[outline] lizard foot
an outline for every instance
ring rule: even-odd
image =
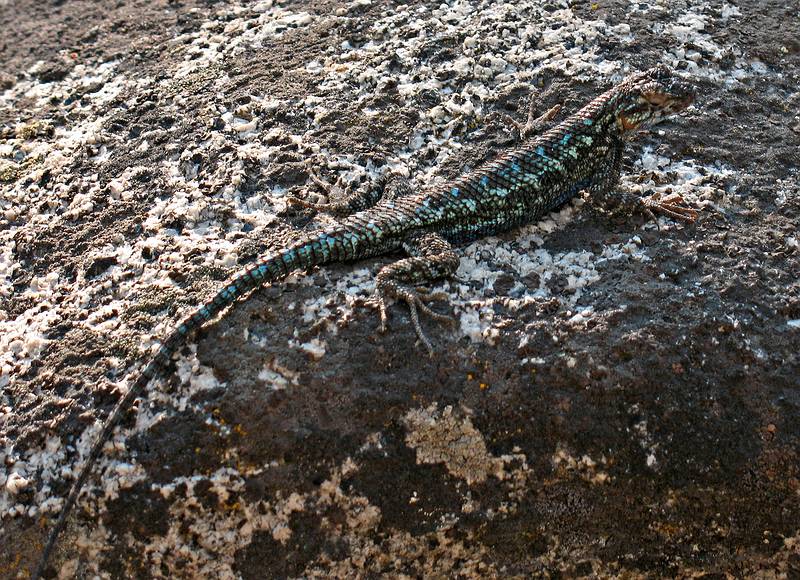
[[[333,197],[337,198],[344,195],[344,190],[341,184],[341,178],[332,184],[323,179],[315,168],[314,163],[310,160],[305,160],[305,168],[309,178],[320,190],[322,190],[329,200]],[[287,199],[287,204],[292,206],[310,209],[325,213],[334,213],[337,209],[333,203],[329,203],[310,202],[303,198],[299,198],[295,196],[289,196]]]
[[[435,353],[432,344],[423,331],[419,321],[419,311],[439,322],[455,324],[455,317],[434,311],[426,304],[448,297],[444,292],[429,293],[425,290],[420,291],[401,285],[396,285],[391,291],[392,295],[398,299],[404,301],[409,306],[412,324],[419,340],[423,343],[431,356]],[[385,295],[379,290],[371,304],[378,309],[380,319],[379,332],[386,332],[388,318]]]
[[[312,182],[324,192],[328,196],[339,196],[343,195],[343,190],[341,182],[341,176],[333,185],[320,176],[312,160],[306,160],[305,167],[307,173]]]
[[[288,196],[286,201],[288,205],[304,208],[311,209],[324,212],[329,208],[329,204],[318,203],[310,202],[305,199],[293,196]]]
[[[562,109],[562,105],[558,104],[553,107],[538,117],[534,118],[534,107],[530,109],[527,121],[525,124],[518,122],[506,113],[498,111],[489,112],[483,119],[485,125],[499,124],[511,133],[512,138],[516,141],[529,138],[544,131],[549,123]]]
[[[640,202],[643,206],[644,210],[651,218],[656,219],[655,213],[660,213],[674,219],[682,220],[690,223],[695,222],[699,214],[696,210],[686,206],[683,197],[679,194],[672,194],[662,198],[659,194],[653,194],[648,196],[640,198]]]
[[[534,109],[530,108],[528,119],[525,125],[519,127],[519,133],[522,138],[527,139],[539,133],[543,132],[555,116],[562,110],[562,104],[557,104],[543,114],[536,118],[533,117],[534,113]]]

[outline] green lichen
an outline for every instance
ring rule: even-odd
[[[9,183],[17,181],[21,174],[21,170],[19,166],[12,162],[0,160],[0,182],[5,183]]]
[[[30,140],[38,137],[42,137],[52,135],[53,131],[52,124],[46,121],[40,120],[35,120],[23,125],[16,127],[15,134],[17,138],[25,140]]]
[[[20,179],[36,165],[40,164],[45,160],[44,156],[30,156],[20,163],[15,163],[11,161],[0,159],[0,183],[12,183]]]

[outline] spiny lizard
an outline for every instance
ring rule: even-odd
[[[520,129],[526,141],[493,161],[450,182],[416,192],[403,179],[380,179],[375,185],[336,203],[316,204],[295,198],[292,203],[342,216],[339,224],[309,235],[277,251],[265,255],[226,282],[215,295],[183,319],[166,338],[153,358],[146,364],[106,420],[50,534],[34,577],[39,578],[70,512],[103,447],[122,416],[190,335],[255,288],[281,280],[293,272],[332,262],[351,261],[402,250],[408,256],[382,268],[377,275],[377,298],[382,330],[386,322],[385,297],[397,298],[408,304],[415,332],[429,351],[433,348],[419,325],[419,311],[436,319],[449,319],[426,305],[427,298],[413,287],[453,275],[460,262],[454,246],[534,222],[585,190],[593,197],[616,201],[693,222],[697,213],[684,205],[680,196],[664,199],[637,196],[617,190],[624,142],[638,132],[685,108],[693,101],[693,89],[665,67],[661,66],[632,75],[556,126],[541,133],[542,125],[557,113],[559,106]],[[312,172],[312,179],[320,185],[326,185]]]

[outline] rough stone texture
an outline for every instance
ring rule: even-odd
[[[115,438],[61,541],[54,568],[65,576],[158,577],[703,577],[798,577],[800,573],[800,184],[800,27],[795,8],[783,2],[520,2],[515,4],[415,2],[404,6],[376,1],[227,4],[216,2],[23,2],[0,5],[0,415],[0,577],[26,577],[96,428],[158,336],[248,258],[328,218],[285,209],[286,192],[307,193],[302,157],[313,155],[325,175],[358,182],[385,166],[406,170],[420,185],[458,172],[510,144],[507,133],[480,120],[493,109],[524,117],[529,98],[542,110],[562,101],[569,112],[629,71],[664,62],[682,70],[699,85],[697,106],[642,138],[630,150],[628,183],[643,189],[678,190],[704,210],[695,226],[655,225],[578,203],[533,228],[466,247],[458,279],[438,287],[453,296],[458,327],[424,326],[440,352],[429,361],[399,305],[392,310],[391,334],[378,334],[375,314],[363,306],[373,287],[370,274],[393,257],[312,272],[255,294],[197,337]]]

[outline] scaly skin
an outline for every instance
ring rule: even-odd
[[[439,319],[448,318],[431,310],[413,287],[454,274],[460,261],[452,247],[536,221],[584,190],[599,198],[637,205],[646,211],[656,211],[693,222],[697,213],[681,204],[680,198],[663,201],[614,192],[620,173],[620,162],[625,141],[640,130],[686,108],[693,100],[693,91],[663,66],[634,75],[597,98],[566,120],[479,168],[444,185],[414,193],[405,182],[381,180],[376,187],[331,205],[318,205],[295,199],[294,203],[346,216],[337,226],[312,234],[281,250],[267,254],[228,281],[217,294],[185,318],[163,342],[156,355],[146,364],[105,422],[51,532],[34,577],[39,579],[69,514],[104,445],[120,419],[191,334],[254,289],[283,279],[294,271],[334,262],[357,260],[403,249],[409,256],[383,268],[376,277],[382,329],[386,319],[385,297],[397,297],[408,303],[416,333],[429,350],[433,349],[419,326],[418,310]],[[532,133],[530,123],[520,134]]]

